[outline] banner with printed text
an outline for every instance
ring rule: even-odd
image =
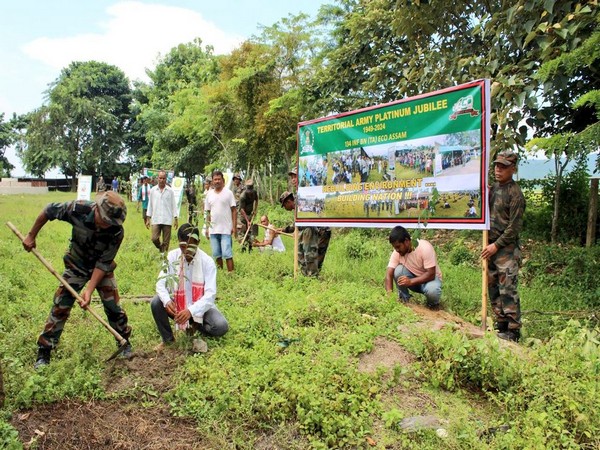
[[[489,222],[487,199],[487,182],[489,155],[489,80],[479,80],[451,88],[347,113],[300,123],[298,127],[298,187],[296,207],[296,221],[299,226],[371,227],[392,227],[396,226],[459,229],[487,229]]]

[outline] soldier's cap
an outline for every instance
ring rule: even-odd
[[[237,174],[234,174],[232,179],[235,180],[235,179],[239,179],[241,181],[242,179],[239,173],[235,173]]]
[[[288,174],[289,175],[296,175],[297,177],[297,168],[295,167],[289,171]]]
[[[209,176],[210,177],[206,177],[205,182],[206,183],[210,183],[212,182],[212,178]]]
[[[244,184],[247,186],[252,186],[253,184],[253,180],[251,179],[247,179],[249,180],[246,180]]]
[[[510,151],[503,151],[499,153],[498,153],[495,160],[494,159],[493,163],[499,163],[505,165],[505,166],[516,165],[518,158],[516,154],[514,152]]]
[[[282,193],[279,199],[281,206],[284,207],[285,202],[289,199],[294,200],[294,195],[292,192],[286,191],[283,193]]]
[[[125,220],[127,213],[127,209],[124,201],[115,191],[108,191],[96,197],[96,205],[102,219],[105,223],[115,226],[121,226]]]

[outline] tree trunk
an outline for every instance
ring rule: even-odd
[[[554,204],[552,220],[551,233],[551,243],[555,244],[557,240],[558,228],[558,222],[560,210],[560,191],[562,183],[562,177],[564,170],[568,164],[571,158],[565,158],[564,164],[561,164],[560,159],[560,155],[555,154],[554,158],[556,177],[556,182],[554,198]]]
[[[599,178],[592,178],[591,180],[588,217],[587,225],[586,242],[586,247],[590,247],[595,244],[596,228],[597,214],[598,200],[598,196]]]

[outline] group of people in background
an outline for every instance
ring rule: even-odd
[[[96,192],[104,192],[108,190],[108,186],[104,178],[101,174],[97,181],[96,186]],[[119,179],[115,176],[111,182],[110,186],[110,190],[111,190],[118,193],[120,192],[120,184]]]
[[[251,179],[245,182],[245,189],[235,192],[225,187],[223,173],[214,170],[210,181],[205,184],[206,237],[210,240],[213,259],[198,247],[202,234],[196,225],[187,222],[177,229],[178,248],[168,251],[172,225],[177,228],[178,214],[177,203],[164,171],[158,171],[158,184],[150,189],[147,178],[143,178],[139,196],[146,226],[152,228],[152,242],[166,257],[156,284],[156,294],[151,302],[151,312],[162,341],[157,351],[174,342],[170,319],[178,328],[211,336],[222,336],[229,330],[229,324],[215,304],[217,288],[217,268],[223,268],[223,259],[229,272],[234,271],[232,240],[238,230],[238,210],[243,216],[241,223],[249,234],[258,205],[258,198]],[[65,267],[63,278],[78,292],[83,291],[79,300],[82,308],[89,308],[93,291],[98,291],[109,323],[127,342],[121,353],[125,357],[131,357],[132,350],[128,340],[131,333],[127,315],[120,305],[114,270],[116,266],[114,260],[124,237],[123,223],[127,214],[126,204],[115,190],[99,193],[95,201],[80,200],[62,203],[50,203],[41,211],[23,241],[24,250],[30,251],[35,248],[37,235],[48,221],[61,220],[73,226],[70,245],[64,257]],[[517,154],[501,151],[493,162],[495,181],[489,192],[490,222],[489,241],[479,256],[488,261],[488,290],[499,338],[513,341],[520,340],[521,320],[520,300],[517,287],[521,255],[519,236],[522,227],[525,202],[521,189],[513,179],[517,163]],[[413,239],[403,226],[395,226],[389,235],[389,242],[393,249],[386,269],[385,290],[391,293],[395,284],[399,301],[408,302],[412,292],[424,294],[428,308],[439,309],[442,295],[442,275],[433,245],[425,239]],[[38,349],[35,368],[42,368],[50,363],[51,353],[57,345],[76,298],[63,285],[54,294],[53,304],[44,328],[37,341]],[[304,276],[317,276],[321,270],[331,237],[331,230],[327,227],[299,227],[298,259]],[[283,248],[278,232],[294,232],[293,224],[281,231],[273,228],[264,214],[259,221],[266,231],[264,241],[252,240],[256,248]],[[279,198],[281,206],[288,211],[295,210],[296,194],[287,190]],[[297,171],[293,168],[288,174],[292,187],[297,191],[298,184]]]

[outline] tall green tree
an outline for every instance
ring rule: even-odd
[[[25,168],[30,172],[40,176],[49,169],[58,168],[69,178],[73,178],[82,173],[94,174],[115,172],[119,160],[126,150],[124,141],[130,118],[131,91],[128,79],[118,67],[101,62],[72,62],[49,87],[46,104],[28,115],[29,123],[21,155]],[[75,182],[71,185],[75,190]]]
[[[212,158],[215,148],[210,130],[197,125],[203,121],[202,117],[192,115],[189,111],[196,110],[203,102],[202,89],[217,80],[219,69],[217,57],[213,55],[212,47],[208,46],[203,47],[200,38],[192,42],[178,45],[160,59],[155,69],[147,72],[151,83],[137,86],[140,91],[136,96],[137,102],[135,107],[139,109],[138,120],[145,133],[146,141],[151,145],[152,151],[151,163],[154,167],[171,168],[178,172],[183,172],[188,176],[201,173],[206,165]]]
[[[579,80],[572,76],[554,80],[554,89],[544,89],[544,83],[534,76],[543,63],[575,48],[594,30],[597,1],[581,2],[577,1],[519,0],[515,1],[451,0],[410,1],[406,0],[339,0],[337,5],[324,9],[321,16],[333,29],[334,42],[323,57],[322,69],[315,77],[312,96],[321,113],[339,112],[389,101],[450,86],[475,79],[488,78],[492,80],[492,99],[493,151],[523,147],[531,130],[539,134],[547,134],[569,122],[569,112],[557,100],[581,91],[581,81],[590,81],[589,73]]]
[[[10,177],[10,171],[15,168],[8,160],[5,154],[6,149],[14,142],[14,136],[10,122],[4,122],[4,116],[3,112],[0,116],[0,177]]]
[[[560,196],[564,171],[570,162],[583,157],[599,148],[600,141],[600,33],[597,29],[576,48],[544,63],[536,74],[536,78],[544,83],[544,89],[554,94],[557,89],[555,84],[565,84],[564,80],[574,80],[578,88],[556,96],[561,108],[567,108],[567,112],[563,115],[564,119],[559,126],[550,129],[550,137],[540,137],[528,142],[528,148],[543,150],[547,157],[554,159],[556,184],[555,182],[551,235],[551,242],[557,242],[561,200]],[[596,158],[597,171],[600,168],[600,158]],[[600,23],[600,15],[596,15],[596,21]]]

